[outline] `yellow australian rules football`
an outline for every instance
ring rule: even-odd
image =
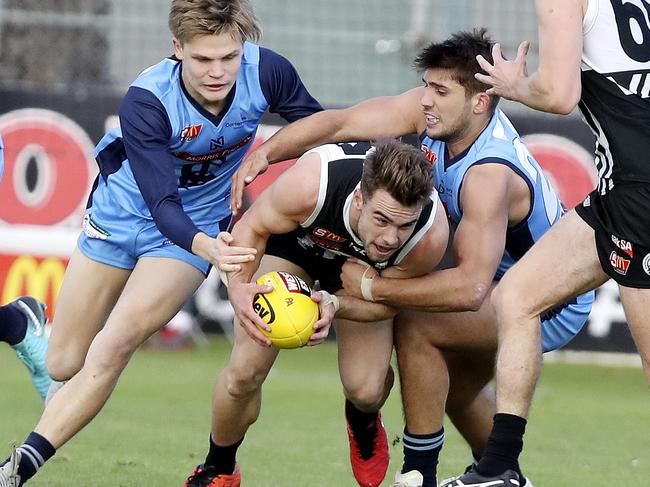
[[[260,328],[263,334],[269,337],[275,347],[286,349],[303,347],[314,332],[313,325],[319,318],[319,311],[318,304],[311,299],[311,287],[301,278],[293,274],[282,271],[275,271],[264,274],[257,279],[257,284],[274,287],[272,292],[256,295],[253,301],[253,307],[256,312],[271,328],[270,332]]]

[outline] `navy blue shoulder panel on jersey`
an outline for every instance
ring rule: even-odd
[[[169,141],[171,137],[171,125],[167,113],[159,99],[150,91],[137,87],[130,87],[120,107],[119,114],[124,146],[134,177],[142,195],[160,232],[180,247],[190,251],[193,238],[199,231],[183,209],[169,147]]]
[[[260,47],[259,73],[261,89],[269,105],[269,112],[278,114],[288,121],[292,122],[322,110],[321,105],[311,95],[307,90],[293,65],[284,57],[269,49]]]

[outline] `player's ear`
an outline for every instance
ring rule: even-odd
[[[183,47],[181,42],[175,37],[173,37],[172,40],[173,47],[175,55],[177,59],[182,60],[183,58]]]
[[[360,188],[356,188],[354,191],[353,196],[353,202],[355,209],[360,210],[362,209],[363,203],[363,197],[362,192]]]
[[[473,96],[473,109],[474,113],[478,115],[488,112],[490,107],[491,100],[491,96],[484,92],[479,92]]]

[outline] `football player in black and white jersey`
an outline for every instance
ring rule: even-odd
[[[644,0],[535,0],[538,19],[540,60],[538,71],[528,76],[525,58],[530,43],[521,43],[514,61],[505,61],[497,45],[492,51],[494,63],[478,58],[485,73],[477,73],[476,78],[493,86],[488,92],[521,102],[538,110],[566,114],[578,106],[585,120],[596,136],[595,162],[599,172],[599,185],[575,210],[570,212],[541,239],[506,275],[494,292],[493,298],[499,319],[499,351],[497,365],[497,409],[500,421],[495,421],[485,454],[474,470],[445,486],[500,486],[497,480],[505,471],[515,469],[523,444],[523,433],[541,363],[539,315],[545,310],[570,297],[600,285],[611,277],[618,283],[627,321],[640,353],[648,385],[650,381],[650,328],[646,313],[650,306],[650,82],[650,4]]]
[[[390,362],[393,346],[393,308],[342,294],[339,274],[344,263],[350,256],[394,278],[407,278],[427,274],[440,262],[448,242],[448,225],[444,210],[433,187],[430,163],[419,149],[390,139],[373,147],[368,143],[349,143],[325,145],[308,152],[261,194],[233,228],[232,235],[236,244],[258,249],[254,262],[240,264],[242,270],[228,273],[229,297],[241,326],[235,326],[235,342],[229,363],[219,375],[215,387],[213,406],[212,441],[217,445],[231,445],[230,450],[210,451],[202,468],[215,470],[223,463],[234,463],[236,451],[249,427],[258,417],[261,405],[261,387],[279,352],[255,325],[267,327],[252,307],[254,294],[270,289],[254,284],[256,277],[266,272],[282,270],[298,275],[311,285],[318,279],[325,294],[313,293],[315,300],[321,300],[321,322],[336,315],[339,369],[346,399],[345,407],[353,459],[353,469],[360,486],[379,487],[389,466],[387,440],[379,412],[394,382]],[[316,345],[326,338],[330,327],[328,322],[311,336],[309,345]]]

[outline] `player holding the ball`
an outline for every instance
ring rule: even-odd
[[[312,295],[321,305],[321,322],[330,321],[335,313],[340,374],[346,399],[345,407],[354,473],[360,485],[378,487],[385,476],[388,460],[387,440],[379,411],[394,384],[390,361],[393,345],[393,308],[342,294],[339,275],[343,264],[350,256],[358,259],[365,266],[397,279],[418,276],[430,272],[439,262],[447,245],[448,227],[444,211],[432,184],[430,163],[420,151],[411,146],[390,140],[372,147],[369,143],[347,143],[323,146],[308,152],[260,195],[231,231],[236,245],[258,249],[254,263],[242,264],[241,272],[229,273],[229,296],[240,325],[235,327],[235,341],[229,364],[219,375],[215,386],[210,449],[204,464],[198,467],[185,485],[239,485],[239,481],[220,484],[216,479],[239,473],[234,456],[248,428],[258,417],[261,405],[261,387],[279,352],[259,328],[269,328],[252,305],[256,295],[269,289],[254,282],[255,277],[271,271],[282,271],[296,276],[311,285],[318,279],[323,290]],[[315,330],[308,343],[315,346],[326,338],[330,327],[328,323]]]

